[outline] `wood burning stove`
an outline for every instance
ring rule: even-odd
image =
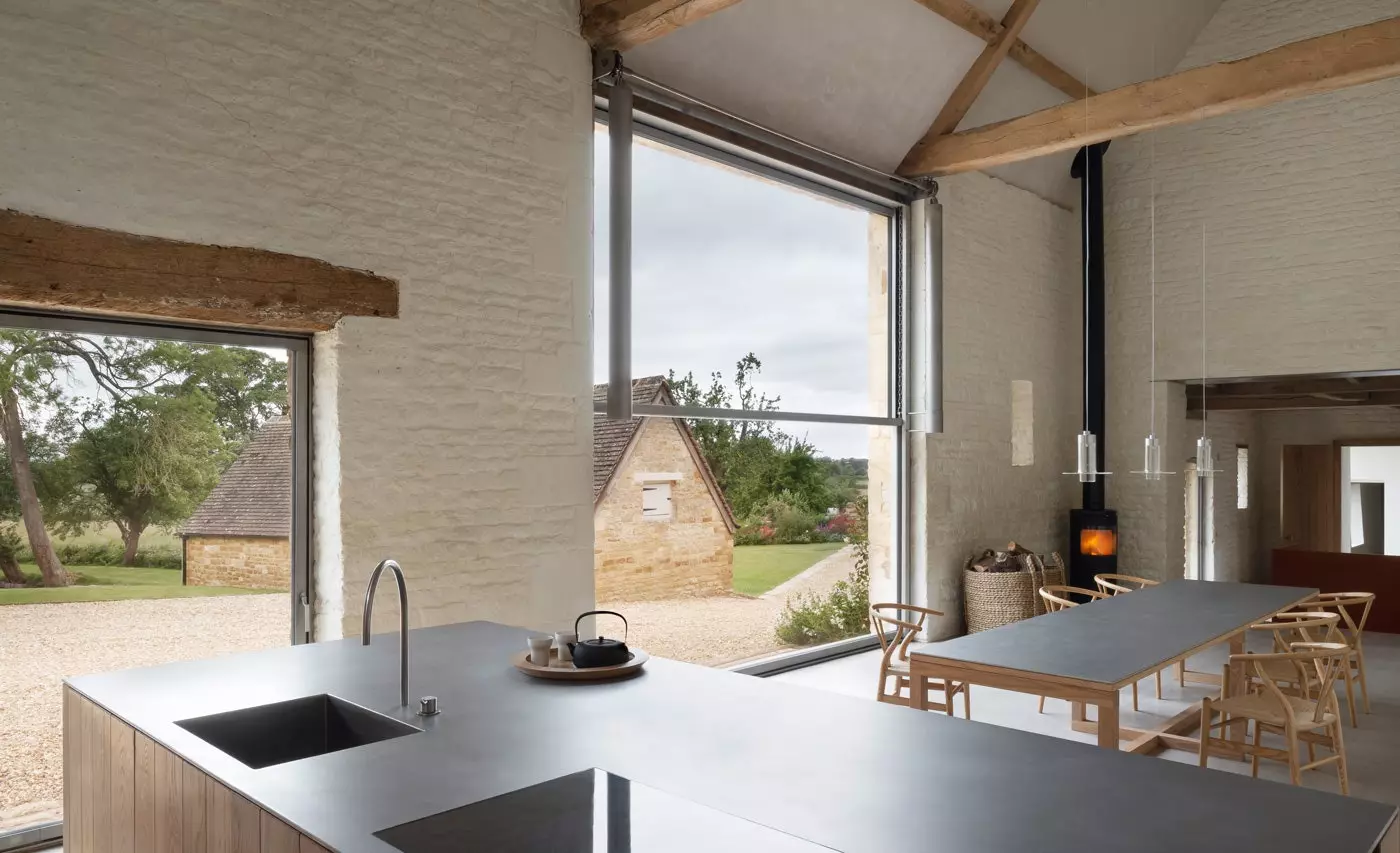
[[[1070,584],[1089,589],[1096,589],[1093,577],[1101,573],[1117,573],[1118,527],[1117,512],[1110,509],[1100,510],[1076,509],[1071,511],[1071,550],[1069,564]]]

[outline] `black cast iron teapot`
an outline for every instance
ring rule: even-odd
[[[592,615],[612,615],[622,619],[624,626],[624,640],[609,639],[602,636],[596,638],[568,644],[575,667],[583,669],[622,665],[627,663],[632,657],[625,641],[629,628],[626,618],[614,611],[596,610],[583,613],[576,621],[575,628],[576,636],[582,619]]]

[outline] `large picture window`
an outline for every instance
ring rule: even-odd
[[[0,313],[0,420],[5,458],[0,459],[0,631],[14,665],[0,669],[0,693],[6,697],[6,736],[0,739],[0,850],[23,849],[60,836],[63,804],[61,698],[63,678],[307,642],[309,637],[308,516],[308,342],[307,338],[120,322],[83,317]]]
[[[899,396],[899,206],[864,205],[761,169],[643,135],[633,142],[630,319],[632,403],[648,415],[618,422],[603,415],[609,380],[609,165],[607,128],[600,125],[595,148],[595,254],[593,322],[595,395],[595,587],[599,605],[627,613],[637,645],[664,656],[715,666],[745,665],[869,639],[868,603],[900,599],[903,430]],[[632,523],[615,498],[626,493],[626,509],[635,514],[638,471],[677,471],[669,487],[668,525]],[[644,500],[644,516],[661,512],[660,502]],[[655,406],[676,407],[678,416],[668,417]]]

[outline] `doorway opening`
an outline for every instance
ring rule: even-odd
[[[308,338],[8,312],[0,315],[0,625],[9,664],[0,670],[0,727],[0,852],[58,839],[62,831],[62,685],[64,678],[305,642],[308,637],[308,425]]]

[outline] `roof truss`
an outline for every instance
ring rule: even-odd
[[[940,137],[906,160],[899,170],[903,176],[943,175],[984,169],[1080,147],[1159,128],[1186,123],[1400,76],[1400,21],[1400,16],[1287,45],[1244,59],[1210,65],[1124,87],[1006,121]]]
[[[1008,54],[1009,58],[1068,96],[1076,99],[1095,94],[1088,86],[1032,48],[1017,37],[1011,37]],[[920,4],[971,34],[991,44],[1000,38],[1005,28],[1005,21],[999,22],[966,0],[915,0]]]

